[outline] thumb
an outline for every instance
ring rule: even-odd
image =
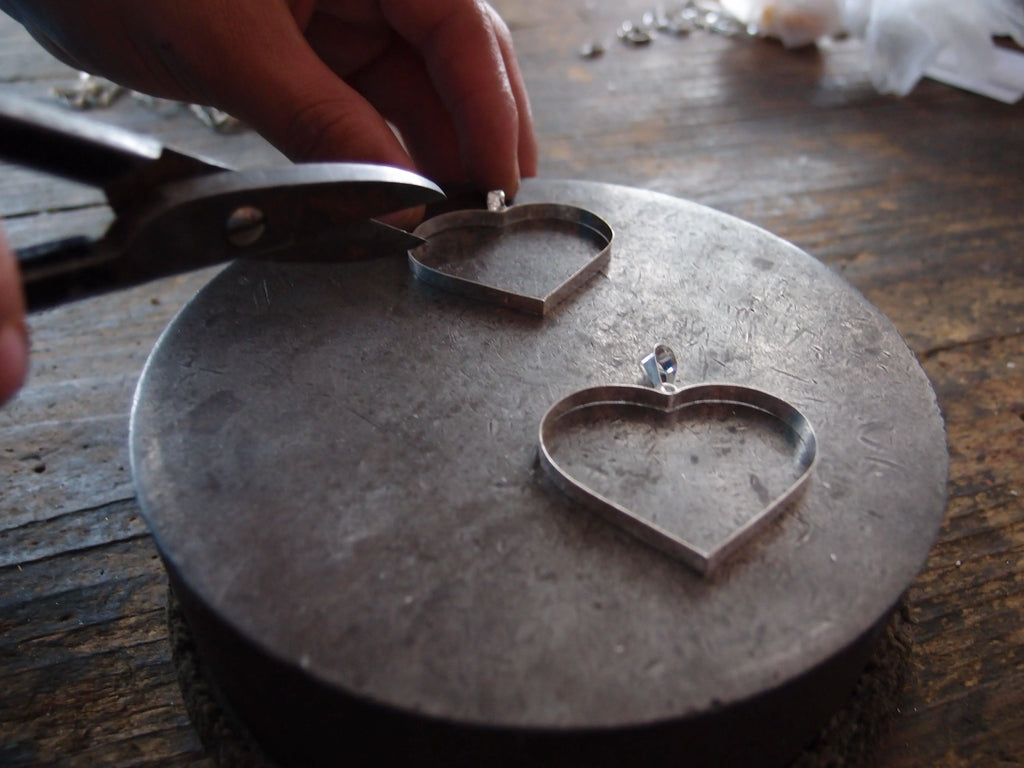
[[[245,32],[236,36],[234,45],[222,46],[224,53],[216,62],[217,70],[207,81],[214,103],[245,122],[295,162],[340,161],[376,163],[416,171],[415,164],[385,119],[364,97],[335,74],[312,49],[293,17],[286,12],[269,20],[264,6],[264,15],[241,27]],[[420,208],[381,217],[390,224],[407,228],[414,226],[423,216]]]
[[[296,50],[293,67],[284,67],[277,77],[268,77],[264,92],[259,98],[248,99],[233,113],[246,122],[295,162],[328,161],[369,162],[416,171],[416,166],[387,122],[365,98],[333,73],[308,47],[302,38],[303,50]],[[391,225],[405,229],[413,229],[423,217],[423,207],[403,210],[376,217]]]
[[[246,122],[294,161],[360,161],[387,164],[413,170],[414,164],[383,117],[367,100],[339,77],[314,52],[285,3],[270,0],[266,2],[228,3],[218,0],[207,0],[205,13],[211,27],[181,42],[174,62],[183,69],[176,78],[194,91],[208,91],[211,102]],[[217,50],[217,57],[209,56],[209,50]]]
[[[246,89],[235,96],[237,102],[230,111],[254,128],[293,161],[358,161],[384,164],[415,170],[415,165],[386,121],[366,99],[338,77],[307,47],[303,38],[303,49],[290,58],[292,63],[260,80],[259,94],[252,94]]]

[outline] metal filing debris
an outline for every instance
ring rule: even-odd
[[[625,44],[634,47],[648,46],[660,35],[684,37],[698,30],[729,37],[756,34],[756,29],[751,28],[717,2],[710,0],[687,0],[667,8],[661,6],[644,11],[639,20],[627,19],[622,22],[616,32],[617,37]],[[580,48],[580,55],[584,58],[596,58],[605,52],[599,44],[589,43]]]
[[[118,84],[105,78],[81,71],[74,82],[68,85],[51,87],[51,94],[62,106],[77,111],[109,108],[126,93],[130,94],[132,99],[152,109],[162,104],[175,104],[176,102],[129,90]],[[214,132],[225,134],[236,133],[244,129],[244,125],[236,118],[221,110],[209,106],[194,104],[187,104],[188,111],[205,126]]]
[[[97,108],[106,108],[112,105],[123,93],[125,89],[121,86],[108,80],[83,71],[78,73],[77,79],[68,86],[55,86],[51,89],[51,93],[60,103],[69,108],[81,111]]]

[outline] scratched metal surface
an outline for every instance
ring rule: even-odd
[[[768,690],[838,653],[886,614],[921,566],[944,514],[947,455],[942,420],[927,378],[890,323],[828,268],[787,243],[736,219],[678,199],[642,190],[590,183],[530,181],[517,200],[579,204],[605,218],[616,231],[611,264],[587,289],[541,320],[418,285],[401,259],[323,266],[236,264],[217,277],[173,322],[153,354],[140,384],[133,416],[132,459],[140,502],[163,556],[207,605],[256,645],[332,687],[397,708],[459,722],[561,728],[629,725],[685,717]],[[708,579],[566,502],[541,476],[536,460],[537,426],[546,408],[570,392],[599,383],[636,383],[638,357],[664,340],[679,354],[679,382],[723,381],[760,387],[796,404],[818,431],[819,464],[803,498]]]

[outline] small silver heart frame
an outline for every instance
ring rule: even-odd
[[[817,460],[817,439],[810,422],[797,408],[780,398],[756,388],[726,383],[707,383],[679,388],[666,379],[674,372],[674,361],[664,366],[649,355],[643,364],[650,377],[660,377],[660,384],[654,388],[632,385],[600,386],[576,391],[553,405],[542,418],[539,430],[539,460],[547,475],[567,497],[595,511],[611,522],[643,541],[682,561],[702,575],[710,575],[723,561],[757,534],[801,493],[811,476]],[[626,419],[638,409],[668,416],[698,405],[726,406],[731,411],[780,421],[779,427],[791,432],[796,450],[794,457],[801,474],[792,484],[712,547],[701,547],[576,479],[570,471],[561,465],[548,447],[569,417],[586,425],[589,409],[599,408]],[[715,514],[715,509],[707,509],[706,514]]]
[[[610,261],[613,232],[608,223],[592,212],[574,206],[550,203],[534,203],[507,207],[501,190],[489,192],[487,209],[453,211],[425,221],[413,233],[427,241],[409,252],[410,267],[417,280],[446,291],[535,315],[545,315],[554,307],[579,290]],[[501,249],[501,254],[488,252]]]

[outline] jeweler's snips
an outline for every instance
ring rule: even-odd
[[[163,147],[158,141],[23,99],[0,94],[0,159],[101,188],[116,217],[101,239],[78,237],[18,249],[18,257],[30,311],[238,258],[331,262],[404,252],[423,243],[423,239],[370,218],[433,202],[445,197],[437,185],[411,172],[382,166],[340,163],[285,165],[257,170],[234,171],[222,165]]]

